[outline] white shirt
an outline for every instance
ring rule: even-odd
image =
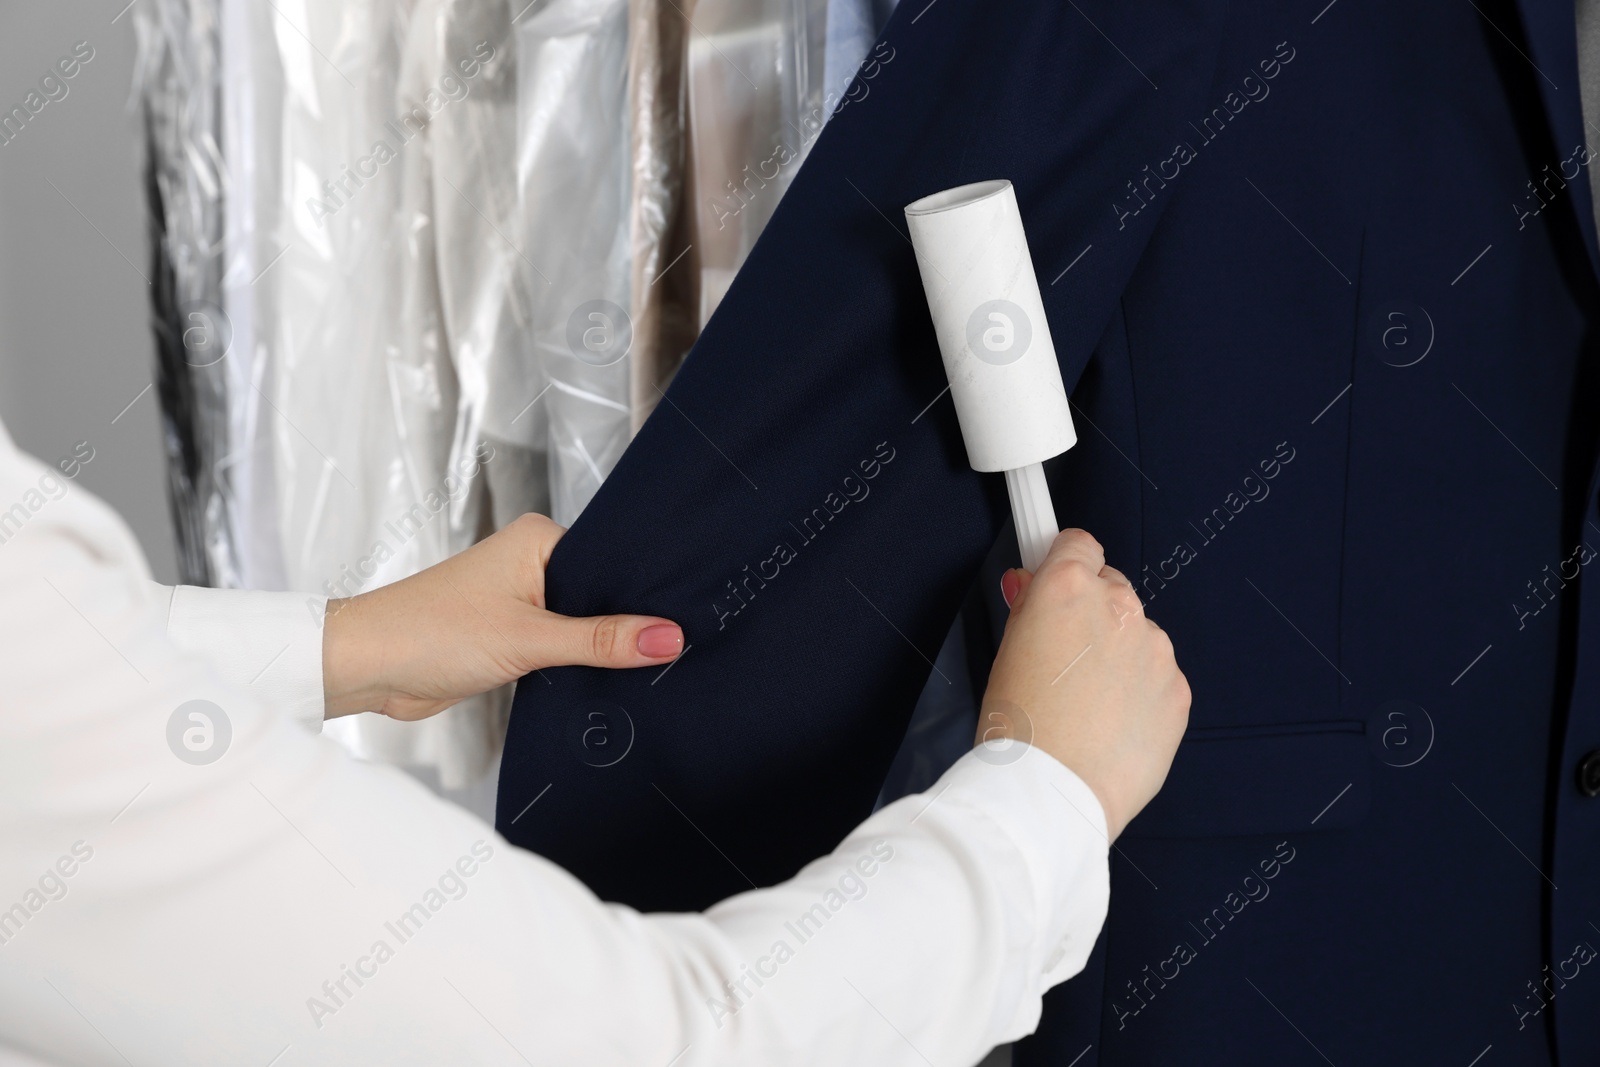
[[[887,806],[790,882],[728,899],[703,914],[647,915],[601,901],[557,866],[508,844],[489,827],[391,768],[358,763],[315,734],[322,714],[320,599],[156,586],[126,525],[85,490],[16,450],[0,426],[0,1048],[17,1063],[108,1065],[508,1064],[673,1066],[798,1064],[963,1067],[1036,1027],[1043,992],[1081,969],[1106,915],[1108,880],[1104,814],[1087,785],[1044,752],[1023,747],[1002,765],[968,754],[927,793]],[[221,707],[196,720],[175,711],[194,699]]]

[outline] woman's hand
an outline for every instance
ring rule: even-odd
[[[418,720],[540,668],[565,665],[629,668],[664,664],[683,651],[683,636],[678,624],[657,617],[621,615],[571,619],[545,610],[544,568],[564,529],[544,516],[529,513],[465,551],[414,576],[351,598],[327,602],[323,647],[326,717],[375,710],[399,720]]]
[[[1120,571],[1105,565],[1103,547],[1082,529],[1061,532],[1037,573],[1008,571],[1002,589],[1012,610],[985,696],[978,732],[979,743],[1008,738],[1028,742],[1055,757],[1089,785],[1102,804],[1111,840],[1160,790],[1186,727],[1191,693],[1166,634],[1145,616],[1135,589]]]

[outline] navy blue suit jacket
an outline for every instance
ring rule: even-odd
[[[1020,1064],[1463,1064],[1600,1063],[1600,802],[1579,791],[1574,767],[1600,743],[1600,595],[1585,568],[1599,543],[1591,345],[1596,259],[1570,2],[1535,0],[1147,0],[905,0],[669,392],[550,564],[550,604],[563,612],[651,611],[683,622],[690,649],[665,672],[546,671],[520,685],[500,787],[500,830],[570,869],[605,897],[652,909],[687,909],[787,877],[868,814],[936,651],[1007,515],[1002,481],[968,469],[900,209],[945,186],[1002,176],[1015,182],[1064,375],[1078,411],[1080,444],[1051,469],[1061,520],[1094,531],[1172,638],[1194,693],[1191,727],[1164,791],[1117,844],[1110,917],[1087,971],[1050,994],[1042,1030],[1018,1051]]]

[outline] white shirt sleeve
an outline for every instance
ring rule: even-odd
[[[42,492],[44,468],[14,452],[0,430],[0,510],[0,543],[0,666],[0,1043],[50,1064],[564,1064],[693,1067],[790,1064],[965,1065],[1036,1026],[1042,992],[1082,968],[1106,913],[1108,886],[1104,817],[1092,792],[1071,772],[1037,749],[1001,766],[967,755],[929,792],[888,806],[788,883],[735,896],[700,915],[646,915],[602,902],[557,866],[508,844],[489,827],[393,769],[356,762],[284,713],[320,676],[320,657],[294,645],[311,633],[291,609],[242,625],[225,599],[193,612],[151,582],[126,526],[81,488]]]
[[[226,683],[252,689],[265,704],[300,721],[312,731],[320,733],[324,715],[322,663],[322,628],[327,598],[303,593],[221,589],[188,586],[167,587],[151,583],[153,595],[166,600],[166,634],[176,647],[208,663]]]

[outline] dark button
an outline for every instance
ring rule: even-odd
[[[1594,750],[1585,755],[1579,762],[1577,768],[1577,783],[1580,790],[1585,796],[1590,797],[1600,796],[1600,750]]]

